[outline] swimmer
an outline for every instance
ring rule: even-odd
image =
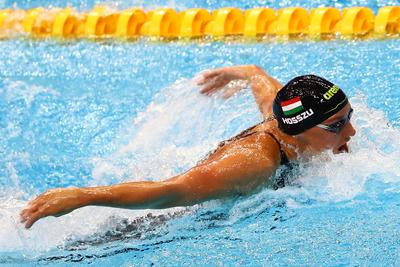
[[[215,69],[202,73],[197,81],[202,94],[209,95],[224,88],[229,88],[223,94],[228,97],[244,87],[234,86],[236,80],[244,80],[250,85],[257,104],[264,118],[262,122],[246,130],[235,137],[221,143],[218,148],[189,170],[179,175],[159,181],[130,182],[107,186],[80,188],[65,188],[53,189],[40,195],[28,203],[27,207],[20,212],[21,221],[28,229],[39,219],[49,216],[60,216],[82,207],[91,205],[135,209],[162,209],[180,206],[189,206],[210,200],[248,194],[266,185],[284,186],[284,181],[273,181],[274,174],[281,167],[330,149],[333,153],[350,152],[347,143],[356,133],[350,121],[353,110],[344,92],[336,85],[323,78],[313,75],[308,75],[296,77],[283,86],[259,67],[252,65],[244,65]]]

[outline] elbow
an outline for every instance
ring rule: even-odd
[[[200,195],[196,193],[196,190],[189,185],[180,181],[175,181],[168,184],[167,189],[168,193],[167,196],[160,204],[157,208],[163,209],[166,208],[179,207],[192,206],[196,204],[200,203],[204,201]]]
[[[213,187],[210,183],[212,175],[209,171],[201,168],[195,167],[186,173],[180,176],[180,177],[169,182],[170,191],[173,192],[174,198],[171,202],[165,203],[167,207],[180,206],[190,206],[198,204],[205,201],[213,199],[215,194]]]
[[[255,72],[264,72],[263,68],[257,65],[253,64],[248,66]]]
[[[215,199],[219,199],[232,196],[238,193],[233,183],[227,183],[225,179],[223,179],[216,174],[220,171],[213,170],[210,166],[208,168],[198,167],[194,168],[184,175],[175,181],[175,192],[177,192],[177,200],[178,206],[190,206],[198,204],[207,201]]]
[[[163,181],[164,192],[163,196],[157,201],[153,203],[153,207],[151,208],[160,209],[165,209],[174,207],[185,206],[183,201],[184,197],[184,193],[179,185],[176,181],[165,181],[164,183]]]
[[[270,76],[263,70],[263,68],[257,65],[248,65],[247,68],[248,76],[252,77],[253,76],[257,76],[261,75],[262,76],[268,76],[266,77]]]

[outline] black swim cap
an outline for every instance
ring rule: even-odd
[[[336,85],[323,78],[313,75],[306,75],[297,77],[291,80],[278,92],[273,104],[273,111],[278,123],[280,130],[289,135],[297,135],[319,124],[338,112],[348,103],[348,99],[342,90]]]

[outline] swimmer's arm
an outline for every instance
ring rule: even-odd
[[[265,118],[269,118],[272,114],[272,105],[274,100],[277,93],[283,86],[275,79],[271,76],[266,73],[263,69],[257,66],[253,66],[254,72],[249,78],[252,91],[259,109],[262,114],[263,114]]]
[[[35,222],[41,218],[49,216],[61,216],[78,208],[90,205],[94,205],[134,209],[160,209],[181,206],[193,205],[204,201],[231,196],[241,193],[247,193],[266,181],[268,177],[272,175],[277,167],[279,159],[271,153],[272,149],[268,149],[262,144],[258,144],[248,148],[244,147],[232,153],[228,153],[212,161],[204,163],[191,169],[187,172],[164,181],[154,182],[133,182],[114,185],[86,188],[76,188],[54,189],[41,195],[29,203],[27,207],[21,212],[20,217],[26,228],[30,228]],[[267,142],[270,137],[260,136],[258,142]]]
[[[232,81],[237,80],[245,80],[249,82],[257,104],[261,113],[266,117],[270,117],[272,114],[272,104],[277,92],[282,88],[282,84],[264,71],[261,67],[254,65],[245,65],[239,66],[225,67],[207,71],[201,74],[201,75],[197,82],[201,88],[200,92],[204,94],[210,94],[222,88]],[[226,91],[224,96],[227,98],[244,87],[238,86],[234,86]]]
[[[133,182],[110,186],[84,189],[84,193],[89,200],[86,205],[95,205],[135,209],[161,209],[182,206],[187,206],[194,205],[209,200],[227,197],[249,192],[265,181],[267,177],[271,176],[277,167],[278,160],[273,160],[268,157],[268,153],[261,153],[259,147],[255,148],[244,148],[237,150],[235,154],[228,153],[221,157],[212,161],[204,163],[191,169],[185,173],[163,181],[155,182]]]

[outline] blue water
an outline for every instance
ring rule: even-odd
[[[255,7],[263,7],[280,8],[294,6],[306,7],[307,9],[325,6],[340,8],[359,6],[365,6],[369,7],[375,11],[381,7],[386,6],[399,6],[399,0],[319,0],[310,1],[296,0],[284,0],[280,1],[266,0],[245,0],[241,1],[227,0],[222,0],[218,1],[212,0],[188,0],[184,1],[166,0],[132,0],[128,1],[124,0],[120,0],[112,1],[108,0],[104,1],[82,0],[71,0],[67,1],[59,0],[28,0],[24,1],[6,0],[2,0],[0,3],[0,8],[6,8],[15,7],[25,9],[37,7],[63,7],[72,6],[81,11],[88,11],[96,4],[112,6],[118,9],[125,9],[133,7],[141,7],[148,10],[154,9],[160,7],[170,7],[178,10],[182,10],[190,8],[198,8],[215,9],[225,7],[235,7],[243,9],[247,9]]]
[[[67,264],[86,263],[129,266],[146,265],[220,265],[285,266],[289,265],[336,266],[398,266],[400,249],[400,200],[400,129],[400,78],[400,39],[357,41],[265,41],[257,43],[190,43],[178,42],[162,43],[141,41],[124,43],[111,41],[95,42],[81,40],[64,43],[50,40],[34,41],[19,39],[0,41],[0,263],[8,265]],[[201,70],[236,64],[258,64],[283,83],[299,74],[314,73],[334,81],[348,93],[355,110],[354,123],[358,132],[349,145],[353,153],[334,156],[328,153],[302,165],[291,186],[275,191],[264,189],[250,197],[219,201],[212,201],[192,207],[166,210],[140,211],[93,207],[87,207],[60,218],[47,218],[40,221],[30,230],[25,230],[18,222],[18,213],[28,200],[45,190],[56,187],[105,185],[125,181],[160,180],[181,172],[193,165],[220,142],[261,120],[249,89],[225,101],[219,97],[202,97],[191,78]],[[205,7],[217,8],[221,4],[197,2]],[[36,5],[38,1],[29,1],[18,6],[28,7]],[[337,1],[329,1],[329,5],[348,5]],[[386,5],[376,0],[370,7]],[[0,6],[11,6],[10,2],[2,1]],[[253,1],[239,4],[255,5],[260,3]],[[83,1],[82,5],[92,6],[92,2]],[[351,4],[367,5],[362,0]],[[286,4],[299,5],[295,0]],[[41,1],[44,6],[51,2]]]

